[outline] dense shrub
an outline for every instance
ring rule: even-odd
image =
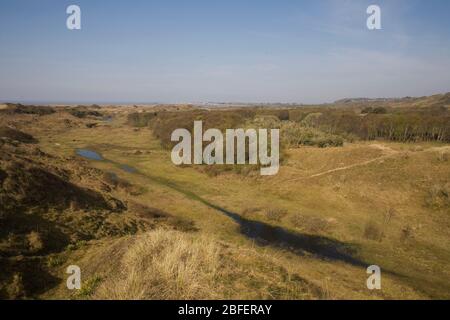
[[[0,127],[0,138],[3,137],[18,141],[25,143],[34,143],[38,141],[31,135],[21,131],[12,128],[6,127]]]
[[[74,116],[79,118],[94,117],[101,117],[104,115],[100,112],[95,110],[90,110],[84,107],[78,107],[76,108],[75,108],[68,110],[69,113]]]
[[[245,109],[233,110],[199,110],[179,111],[150,112],[140,113],[133,113],[128,116],[128,124],[139,127],[145,126],[149,126],[152,130],[154,134],[161,142],[162,146],[168,149],[175,145],[171,141],[171,135],[174,130],[180,128],[184,128],[188,130],[192,133],[193,129],[194,121],[202,121],[204,130],[211,128],[216,128],[223,131],[230,128],[239,128],[243,126],[247,119],[251,119],[255,114],[253,111]]]
[[[384,114],[381,110],[371,112],[365,115],[359,115],[352,111],[339,111],[330,109],[319,116],[315,115],[313,119],[309,119],[310,115],[306,116],[302,123],[311,126],[322,130],[332,134],[352,134],[364,140],[371,140],[380,138],[395,141],[405,142],[412,141],[433,141],[450,142],[450,112],[446,109],[404,110]]]
[[[370,113],[377,114],[385,114],[387,113],[387,109],[383,107],[376,107],[374,108],[370,107],[366,107],[360,112],[363,114],[372,114]]]
[[[286,148],[294,148],[298,147],[302,145],[309,146],[316,146],[321,148],[330,147],[337,147],[342,146],[344,141],[342,137],[324,132],[314,128],[306,127],[294,122],[290,122],[283,125],[281,129],[282,142]]]
[[[3,111],[3,112],[16,114],[30,114],[42,116],[51,114],[55,113],[55,111],[52,107],[46,106],[25,105],[19,104],[7,104],[8,108]]]
[[[279,121],[277,117],[271,116],[258,116],[253,120],[245,125],[248,128],[276,128],[280,129],[281,140],[280,143],[282,149],[287,148],[296,148],[303,145],[306,146],[315,146],[323,148],[328,147],[335,147],[342,146],[344,141],[342,137],[324,132],[315,128],[307,126],[302,122],[300,123],[292,121]],[[316,117],[313,114],[310,118]]]
[[[127,121],[129,125],[136,127],[145,127],[149,125],[150,120],[157,116],[157,112],[146,112],[144,113],[132,113],[128,115]]]

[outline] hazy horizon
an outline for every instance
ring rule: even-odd
[[[10,103],[25,104],[56,105],[91,105],[95,104],[100,105],[143,105],[166,104],[212,104],[210,105],[219,104],[243,104],[247,105],[256,104],[286,104],[309,105],[322,105],[335,103],[337,101],[347,99],[388,99],[419,98],[429,96],[448,94],[450,92],[437,92],[424,96],[382,97],[344,97],[331,101],[326,101],[314,103],[305,103],[301,101],[246,101],[248,102],[240,101],[164,101],[59,101],[37,100],[9,100],[0,98],[0,104]]]
[[[0,102],[68,104],[76,103],[119,104],[184,103],[218,102],[233,103],[284,103],[323,104],[346,98],[393,98],[426,96],[450,91],[450,2],[442,0],[354,1],[350,0],[296,1],[199,1],[113,1],[66,1],[46,0],[35,2],[20,0],[5,0],[0,6],[0,41],[2,48],[0,55]],[[382,12],[382,30],[369,31],[366,27],[366,8],[372,4],[380,5]],[[66,27],[66,7],[72,4],[80,5],[82,14],[82,29],[69,31]]]

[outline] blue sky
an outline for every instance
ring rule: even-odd
[[[346,97],[382,97],[419,96],[450,91],[450,1],[446,0],[276,0],[160,0],[156,1],[56,0],[25,1],[21,0],[0,0],[0,101],[79,103],[99,103],[190,102],[215,101],[322,103]],[[66,7],[72,4],[80,5],[82,14],[82,30],[72,32],[66,28]],[[378,4],[382,11],[382,30],[370,31],[366,28],[366,8],[371,4]]]

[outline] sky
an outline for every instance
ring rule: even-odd
[[[97,103],[274,102],[321,103],[349,97],[389,97],[420,96],[450,92],[450,1],[444,0],[177,0],[38,0],[0,0],[0,101],[64,103]],[[66,7],[74,4],[81,8],[81,30],[69,30],[66,26]],[[366,9],[371,3],[381,7],[381,30],[368,30]]]

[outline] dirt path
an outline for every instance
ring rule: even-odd
[[[290,182],[314,178],[326,175],[332,173],[347,170],[358,167],[363,166],[365,166],[374,162],[388,158],[397,155],[399,152],[387,146],[380,144],[371,144],[370,147],[378,149],[384,152],[385,154],[379,157],[369,160],[354,164],[346,166],[336,168],[328,170],[318,173],[305,177],[298,178],[290,180],[288,181]]]
[[[400,153],[392,148],[382,144],[376,143],[372,144],[371,144],[368,146],[380,150],[386,153],[391,154],[389,155]]]
[[[450,146],[444,146],[442,147],[433,147],[425,150],[425,151],[438,152],[448,152],[446,151],[450,152]]]

